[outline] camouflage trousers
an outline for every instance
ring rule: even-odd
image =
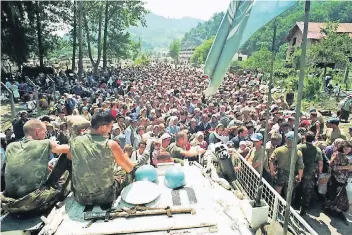
[[[300,206],[304,209],[306,209],[309,207],[310,203],[310,201],[314,192],[315,182],[314,178],[313,177],[311,178],[302,178],[301,182],[295,187],[295,189],[293,199],[293,204],[297,206],[297,207]]]
[[[278,168],[277,169],[277,173],[275,177],[275,181],[274,185],[281,187],[286,187],[288,186],[289,176],[289,171]]]
[[[6,192],[0,195],[1,205],[2,209],[7,212],[15,214],[28,215],[38,214],[49,210],[59,201],[64,199],[68,195],[69,191],[69,183],[68,170],[62,178],[61,178],[59,182],[52,186],[46,186],[36,190],[32,192],[21,198],[16,199],[6,196]]]
[[[111,186],[96,193],[87,193],[79,192],[73,189],[74,194],[76,201],[83,205],[108,205],[114,202],[118,197],[123,189],[124,188],[128,185],[133,182],[134,178],[132,173],[127,173],[122,169],[115,169],[114,174],[114,178],[115,178],[114,182]]]

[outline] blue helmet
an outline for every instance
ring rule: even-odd
[[[156,180],[158,175],[157,172],[157,171],[153,166],[149,165],[143,165],[137,169],[135,173],[136,181],[140,181],[145,180],[152,182]]]
[[[186,184],[185,179],[185,174],[183,168],[179,166],[174,166],[168,168],[165,173],[164,184],[169,188],[173,189],[181,187],[185,185]]]

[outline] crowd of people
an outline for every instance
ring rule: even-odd
[[[214,96],[207,98],[203,94],[209,83],[209,78],[196,68],[157,63],[144,67],[131,67],[112,69],[97,76],[88,72],[81,82],[75,74],[60,73],[52,77],[56,83],[57,93],[53,94],[50,82],[45,77],[34,79],[41,88],[40,105],[43,109],[53,107],[49,115],[42,116],[39,120],[30,119],[27,112],[21,112],[11,128],[6,131],[1,138],[2,170],[7,196],[17,200],[38,188],[48,175],[43,168],[36,167],[31,171],[33,165],[18,159],[29,153],[20,150],[33,147],[34,160],[55,163],[59,154],[67,154],[67,159],[72,159],[72,185],[76,200],[83,204],[104,204],[114,199],[125,183],[131,182],[130,174],[134,172],[137,165],[150,164],[157,167],[158,163],[173,161],[183,163],[183,160],[196,161],[204,154],[210,145],[220,143],[226,145],[230,151],[238,153],[258,171],[263,167],[263,178],[284,196],[288,182],[296,116],[293,107],[293,92],[279,95],[270,105],[269,117],[265,114],[268,100],[266,81],[260,75],[246,71],[240,74],[228,73],[221,87]],[[336,118],[324,118],[316,108],[311,109],[299,115],[299,141],[296,155],[296,179],[293,204],[300,209],[303,216],[311,203],[312,194],[316,193],[324,202],[324,208],[329,212],[346,219],[343,214],[350,207],[346,189],[352,166],[352,126],[346,134],[339,127],[340,120]],[[24,101],[33,100],[33,88],[24,81],[17,81],[19,90],[18,99]],[[344,104],[345,115],[350,112],[352,96]],[[268,120],[268,142],[264,142],[266,120]],[[36,148],[39,140],[46,141],[44,145]],[[35,172],[40,178],[28,177]],[[58,101],[52,105],[54,94]],[[241,171],[241,167],[234,165],[236,171]],[[76,118],[80,124],[70,123]],[[117,174],[120,170],[124,170],[126,174]],[[49,158],[43,157],[43,153],[48,153]]]

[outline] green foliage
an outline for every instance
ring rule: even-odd
[[[342,1],[312,1],[311,4],[310,18],[310,22],[327,22],[331,21],[336,22],[352,22],[352,5]],[[288,11],[276,18],[277,24],[277,39],[276,50],[283,44],[288,33],[293,27],[297,21],[303,21],[304,17],[304,2],[301,2],[292,8]],[[271,44],[272,36],[273,21],[259,30],[258,30],[242,48],[242,53],[249,54],[260,49],[263,46],[270,48]]]
[[[296,48],[298,49],[295,49],[294,53],[290,56],[289,57],[287,61],[287,66],[290,67],[294,68],[295,69],[299,69],[300,65],[300,57],[302,53],[302,49],[300,48]],[[306,60],[309,65],[311,63],[308,57],[307,60]]]
[[[174,40],[171,44],[169,48],[169,53],[170,57],[174,59],[175,63],[178,64],[180,51],[180,41],[176,39],[177,40]]]
[[[32,12],[33,6],[31,2],[4,1],[3,1],[1,1],[1,41],[1,47],[2,55],[6,55],[10,60],[18,64],[21,64],[27,61],[30,51],[30,44],[33,43],[32,38],[30,38],[28,34],[30,26],[26,20],[27,18],[24,12]]]
[[[194,50],[193,54],[190,59],[191,63],[196,64],[204,64],[206,60],[208,53],[213,43],[215,37],[211,37],[211,38],[205,41]]]
[[[185,49],[192,48],[194,48],[202,44],[203,41],[209,39],[216,34],[217,31],[223,17],[224,17],[224,12],[219,12],[221,13],[215,13],[210,20],[203,23],[199,23],[196,27],[191,29],[189,32],[185,33],[185,34],[181,42],[181,47]]]
[[[345,22],[347,23],[352,22],[352,4],[348,4],[344,1],[311,1],[310,22],[327,22],[331,21],[336,22]],[[217,13],[208,21],[202,24],[200,24],[185,34],[182,40],[182,48],[187,48],[197,46],[201,44],[205,40],[216,34],[219,26],[224,15],[224,13]],[[277,24],[277,36],[276,51],[285,43],[285,39],[289,31],[290,31],[297,21],[303,21],[304,17],[304,2],[300,2],[288,11],[276,18]],[[250,54],[261,49],[262,47],[271,48],[273,26],[273,22],[271,22],[259,30],[249,39],[241,49],[242,54]]]
[[[140,55],[135,59],[134,64],[136,66],[145,66],[149,64],[150,62],[150,58],[149,56],[145,54],[142,54]]]
[[[322,29],[322,31],[326,36],[317,42],[312,44],[309,48],[308,53],[309,60],[315,63],[340,63],[345,64],[347,61],[346,52],[352,49],[352,39],[346,34],[339,34],[335,32],[339,24],[328,23],[325,29]]]
[[[253,70],[257,70],[263,72],[270,72],[272,57],[272,52],[267,49],[268,48],[263,47],[262,49],[258,51],[253,53],[249,58],[242,63],[242,67],[246,69]]]
[[[58,29],[54,26],[59,23],[70,23],[70,20],[67,12],[71,10],[72,3],[68,1],[42,1],[38,2],[26,1],[2,1],[1,6],[2,16],[1,20],[2,30],[2,38],[1,42],[2,54],[8,56],[10,60],[18,64],[23,64],[32,55],[48,55],[56,46],[57,37],[53,33]],[[41,40],[37,37],[41,35]]]

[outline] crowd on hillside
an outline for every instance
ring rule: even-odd
[[[69,143],[74,136],[70,133],[71,127],[68,120],[73,116],[81,116],[90,123],[93,116],[100,112],[110,112],[116,120],[108,137],[117,142],[123,151],[131,160],[136,162],[144,156],[149,155],[146,164],[157,166],[158,162],[173,160],[182,162],[185,158],[196,161],[212,144],[222,143],[232,151],[236,151],[258,171],[263,167],[263,176],[279,193],[284,194],[287,187],[291,153],[294,138],[293,131],[295,124],[294,93],[290,91],[280,95],[270,105],[268,121],[268,142],[264,143],[263,137],[265,132],[267,96],[267,87],[261,75],[245,71],[241,74],[228,73],[221,87],[214,96],[207,98],[202,94],[209,84],[209,78],[200,71],[189,67],[157,63],[144,67],[132,67],[112,69],[97,76],[88,72],[80,82],[75,74],[59,73],[51,77],[56,83],[56,95],[57,100],[55,104],[51,81],[43,76],[32,79],[40,88],[40,105],[42,109],[48,108],[48,115],[42,116],[41,120],[45,122],[47,127],[46,138],[55,140],[62,144]],[[340,118],[324,118],[318,109],[312,108],[300,114],[299,127],[300,138],[296,158],[296,184],[294,205],[301,208],[301,215],[305,214],[314,192],[324,200],[324,209],[345,219],[343,213],[349,209],[347,190],[352,162],[352,126],[346,134],[339,128]],[[12,142],[20,140],[24,137],[23,126],[29,118],[30,113],[23,111],[12,124],[13,128],[8,129],[1,137],[2,171],[6,169],[6,146]],[[19,91],[14,93],[16,100],[27,102],[33,100],[34,88],[25,81],[18,79],[5,82],[9,89]],[[342,104],[341,108],[346,122],[352,106],[352,97],[347,97]],[[85,135],[82,130],[74,135]],[[56,158],[53,153],[49,160]],[[237,171],[242,170],[235,165]]]

